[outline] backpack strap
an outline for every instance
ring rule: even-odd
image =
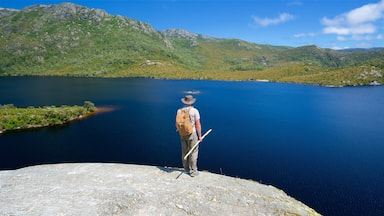
[[[190,113],[190,111],[192,108],[192,106],[189,106],[187,109],[187,111],[189,118],[192,125],[193,128],[194,126],[194,124],[192,124],[193,123],[192,120]]]

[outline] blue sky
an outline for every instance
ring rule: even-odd
[[[113,15],[120,15],[149,23],[157,30],[164,30],[170,28],[178,28],[205,35],[221,38],[235,38],[261,44],[281,45],[297,47],[307,45],[316,45],[323,48],[359,48],[384,47],[384,0],[193,0],[73,0],[69,2],[92,8],[100,8]],[[66,1],[48,0],[0,0],[0,8],[8,8],[21,9],[27,6],[37,4],[58,4]]]

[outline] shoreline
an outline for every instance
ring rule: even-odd
[[[61,78],[59,77],[68,78],[89,78],[112,79],[143,79],[166,80],[172,80],[179,81],[184,80],[207,81],[213,81],[244,82],[267,83],[282,83],[302,85],[306,85],[322,87],[327,88],[333,88],[356,87],[369,87],[384,86],[384,83],[380,83],[378,82],[365,84],[361,83],[357,84],[345,84],[341,85],[337,84],[328,84],[314,83],[302,82],[288,81],[284,81],[265,79],[225,79],[207,78],[203,79],[199,78],[183,78],[161,77],[157,77],[135,76],[122,76],[116,77],[94,76],[83,76],[61,75],[0,75],[0,77],[56,77]]]

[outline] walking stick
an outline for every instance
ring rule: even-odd
[[[186,160],[187,158],[199,144],[205,137],[206,136],[213,130],[211,129],[210,129],[202,136],[201,140],[198,140],[197,142],[189,151],[184,157],[183,159]]]

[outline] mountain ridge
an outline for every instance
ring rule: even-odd
[[[20,10],[10,9],[0,9],[0,56],[3,60],[0,64],[0,76],[18,75],[114,77],[142,77],[184,79],[208,79],[243,80],[266,79],[272,81],[305,83],[321,85],[365,85],[373,83],[379,84],[384,82],[381,74],[384,67],[384,48],[374,48],[367,50],[358,49],[340,50],[323,49],[313,45],[299,47],[279,46],[252,43],[239,39],[218,38],[191,32],[184,29],[169,29],[160,31],[153,28],[150,24],[119,15],[111,15],[104,10],[91,8],[66,2],[58,5],[31,5]],[[362,72],[378,71],[382,77],[372,77],[360,79]],[[333,76],[329,74],[338,74]]]

